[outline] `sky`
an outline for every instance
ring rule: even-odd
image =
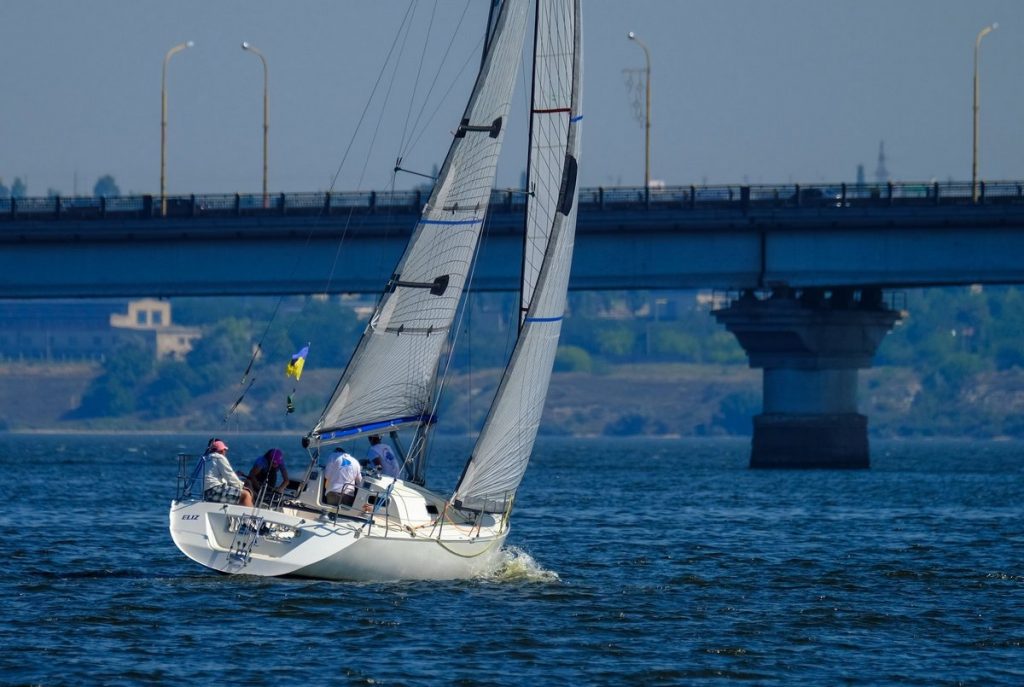
[[[486,0],[173,0],[0,0],[0,180],[25,179],[29,195],[90,193],[97,178],[110,173],[124,194],[159,193],[161,67],[166,51],[191,39],[195,45],[168,62],[167,188],[170,194],[256,192],[261,191],[263,72],[259,59],[239,46],[244,39],[264,53],[269,67],[269,187],[272,192],[409,188],[424,180],[402,173],[392,180],[395,157],[403,155],[403,167],[426,172],[442,162],[476,70],[487,9]],[[626,74],[644,66],[644,51],[625,34],[633,30],[651,50],[651,176],[670,185],[854,182],[859,163],[872,181],[882,140],[893,181],[970,180],[972,152],[972,79],[975,36],[985,25],[1000,23],[981,43],[979,177],[1024,180],[1024,0],[584,0],[584,129],[581,182],[585,186],[640,185],[644,174],[643,108],[636,109]],[[497,185],[517,187],[525,164],[526,78],[520,74]]]

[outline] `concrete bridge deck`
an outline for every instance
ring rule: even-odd
[[[584,189],[581,193],[577,246],[570,289],[581,290],[718,288],[732,290],[775,287],[907,287],[977,283],[1024,283],[1024,182],[985,183],[980,203],[971,203],[970,184],[891,184],[880,186],[815,185]],[[390,273],[416,221],[426,193],[365,193],[272,195],[211,195],[168,198],[166,217],[155,197],[0,199],[0,298],[40,298],[348,292],[377,292]],[[517,287],[524,195],[496,190],[474,287],[479,290],[511,290]]]

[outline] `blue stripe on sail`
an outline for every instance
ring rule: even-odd
[[[540,323],[549,322],[555,322],[563,320],[563,316],[559,316],[557,317],[549,317],[545,318],[535,317],[530,317],[526,318],[525,322],[542,322]]]
[[[448,225],[461,225],[474,224],[482,222],[482,218],[473,218],[475,219],[451,220],[429,219],[421,219],[420,223],[425,224]]]
[[[321,434],[320,441],[342,438],[355,435],[372,432],[417,422],[427,422],[432,423],[436,422],[436,417],[432,415],[416,415],[390,419],[344,428]]]
[[[577,122],[583,119],[583,115],[581,114],[576,116],[570,117],[570,122]]]

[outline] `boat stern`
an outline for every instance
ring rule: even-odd
[[[344,523],[332,523],[298,517],[274,510],[248,508],[236,505],[201,501],[173,501],[169,515],[169,526],[172,539],[177,547],[192,560],[208,568],[226,573],[262,576],[278,576],[292,574],[349,546],[358,539],[358,528]]]

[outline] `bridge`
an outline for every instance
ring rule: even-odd
[[[890,288],[977,283],[1018,283],[1024,275],[1024,182],[983,183],[980,203],[972,204],[970,183],[802,186],[798,185],[585,189],[581,192],[577,245],[570,288],[580,290],[719,288],[729,290],[793,287],[874,286]],[[423,192],[176,196],[168,198],[166,216],[157,197],[0,199],[0,298],[36,298],[378,292],[397,261],[427,196]],[[517,287],[521,230],[525,193],[496,191],[474,288],[481,290],[512,290]]]
[[[868,467],[867,418],[857,412],[857,370],[869,367],[878,345],[902,313],[885,305],[884,289],[948,285],[1024,283],[1024,181],[982,183],[977,203],[969,183],[844,184],[582,189],[571,289],[603,290],[712,288],[736,292],[737,298],[713,315],[736,335],[754,367],[763,369],[763,410],[754,419],[752,467]],[[162,203],[155,197],[0,199],[0,298],[34,298],[379,292],[397,261],[427,197],[423,192],[175,196]],[[517,289],[525,193],[495,191],[473,285],[476,290]]]

